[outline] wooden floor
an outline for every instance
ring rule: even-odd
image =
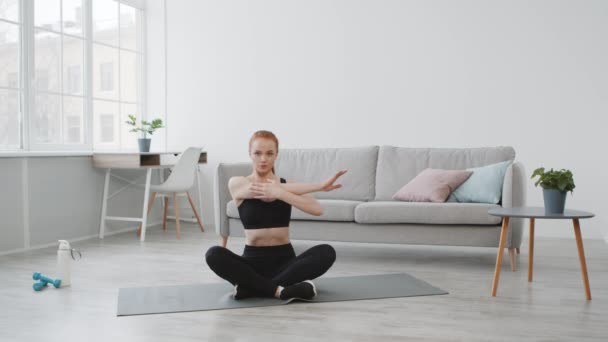
[[[146,243],[140,243],[133,232],[75,243],[75,247],[82,250],[83,259],[74,265],[72,287],[59,289],[48,288],[38,293],[32,290],[32,272],[37,271],[51,275],[55,274],[56,248],[50,248],[0,257],[0,268],[3,278],[0,294],[0,341],[314,341],[373,341],[396,340],[461,341],[605,341],[608,334],[608,244],[599,240],[584,240],[593,299],[590,303],[585,300],[576,247],[574,239],[535,239],[535,278],[532,284],[527,283],[527,245],[522,246],[518,272],[510,272],[506,256],[496,299],[490,296],[496,249],[430,246],[336,243],[337,261],[326,276],[360,275],[396,272],[406,272],[450,292],[450,295],[311,304],[301,303],[270,307],[122,317],[116,317],[118,288],[125,287],[220,282],[203,261],[204,252],[219,241],[213,232],[201,233],[195,225],[182,224],[182,240],[176,240],[172,224],[165,233],[154,227],[148,231]],[[320,242],[293,241],[297,254]],[[240,254],[243,247],[243,239],[233,237],[227,246]]]

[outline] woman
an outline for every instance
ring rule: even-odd
[[[242,256],[237,255],[226,248],[219,246],[211,247],[206,254],[206,262],[215,273],[235,286],[235,299],[240,299],[257,296],[284,299],[296,298],[308,300],[316,295],[316,289],[311,280],[323,275],[334,263],[336,254],[332,246],[325,244],[315,246],[297,256],[290,242],[288,229],[292,206],[312,215],[319,216],[324,212],[317,200],[307,193],[318,191],[329,191],[342,187],[334,182],[347,171],[340,171],[323,183],[290,183],[274,174],[274,165],[278,152],[278,140],[274,134],[268,131],[256,131],[249,141],[249,152],[253,165],[253,173],[245,177],[232,177],[228,184],[231,195],[237,206],[245,231],[246,244]]]

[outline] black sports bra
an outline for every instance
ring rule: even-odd
[[[277,199],[271,202],[265,202],[259,199],[252,198],[248,199],[244,199],[238,207],[239,216],[245,229],[259,229],[277,227],[288,227],[290,221],[291,211],[291,205],[281,200]],[[286,183],[286,179],[280,178],[280,183]]]

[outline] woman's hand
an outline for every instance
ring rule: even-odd
[[[321,191],[326,191],[326,192],[334,190],[342,187],[342,184],[334,184],[338,178],[345,174],[348,170],[342,170],[338,172],[333,176],[321,184]]]
[[[281,186],[273,180],[268,180],[265,182],[258,182],[252,183],[250,187],[250,191],[255,194],[254,198],[260,199],[264,201],[269,202],[273,201],[281,197],[281,196],[285,190],[281,188]]]

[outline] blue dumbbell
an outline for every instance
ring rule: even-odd
[[[33,279],[35,280],[39,280],[42,282],[47,283],[51,283],[55,288],[59,288],[61,284],[61,280],[59,279],[52,279],[42,275],[40,272],[35,272],[33,275]]]
[[[36,291],[40,291],[44,289],[48,284],[47,282],[38,282],[33,284],[33,289]]]

